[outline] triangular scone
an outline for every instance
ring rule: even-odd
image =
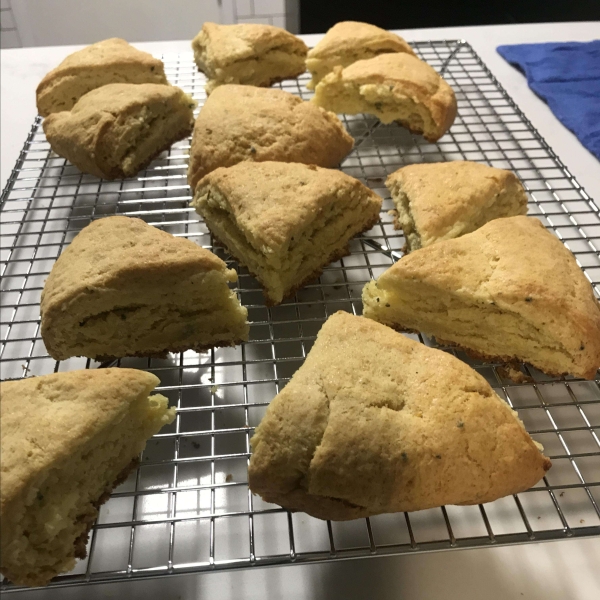
[[[447,504],[480,504],[529,489],[552,465],[529,436],[517,416],[479,374],[457,358],[414,341],[368,319],[340,312],[326,320],[305,362],[278,396],[272,401],[251,442],[253,451],[249,468],[249,487],[267,501],[323,519],[343,520],[391,512],[420,510]]]
[[[380,197],[357,180],[339,171],[294,163],[269,162],[255,163],[244,162],[228,168],[219,168],[199,181],[192,204],[202,216],[213,234],[241,264],[245,265],[262,284],[269,304],[278,304],[308,281],[320,275],[324,266],[348,254],[348,243],[352,237],[371,228],[378,219],[382,201]]]
[[[330,168],[338,165],[352,149],[354,141],[335,114],[326,111],[294,95],[282,90],[239,85],[224,85],[218,87],[209,97],[200,112],[195,123],[190,153],[190,162],[188,172],[188,183],[194,189],[200,178],[219,167],[228,167],[243,161],[261,162],[266,161],[296,162]]]
[[[175,408],[168,409],[168,399],[161,395],[148,396],[160,381],[156,376],[142,371],[113,368],[60,373],[0,383],[1,431],[1,542],[0,571],[15,584],[30,586],[46,585],[54,575],[73,569],[76,557],[85,558],[88,532],[97,516],[99,506],[106,501],[113,487],[124,480],[136,462],[148,439],[175,418]]]
[[[227,25],[205,22],[201,30],[192,42],[195,62],[199,70],[206,74],[208,81],[205,90],[210,94],[217,86],[229,83],[259,86],[268,86],[283,79],[294,78],[305,71],[305,61],[308,48],[302,40],[282,28],[264,24],[244,23]]]
[[[378,280],[369,282],[363,290],[364,315],[397,329],[416,330],[461,347],[484,359],[526,362],[551,375],[569,374],[592,379],[600,365],[600,308],[591,286],[569,250],[536,219],[519,216],[493,220],[474,232],[453,240],[447,240],[416,251],[404,257],[381,275]]]
[[[487,222],[497,218],[527,214],[527,195],[520,181],[512,172],[469,161],[451,161],[453,162],[415,164],[400,168],[388,177],[386,183],[396,207],[396,227],[403,230],[408,250],[412,251],[442,240],[455,238],[475,230]]]
[[[367,23],[351,21],[337,22],[307,55],[306,65],[312,76],[312,80],[306,86],[313,90],[317,83],[337,66],[345,67],[359,60],[369,59],[381,54],[388,53],[402,52],[415,55],[412,48],[402,37],[373,25]]]
[[[337,114],[354,114],[365,113],[374,115],[383,123],[397,122],[414,133],[420,133],[429,141],[435,142],[444,135],[453,123],[457,113],[457,104],[453,90],[433,68],[413,55],[405,53],[386,53],[370,59],[357,61],[345,68],[337,67],[316,85],[313,103]]]
[[[192,349],[199,351],[216,346],[233,345],[247,339],[249,327],[246,322],[247,312],[227,283],[237,281],[237,274],[215,255],[184,238],[175,237],[138,219],[116,216],[94,221],[80,232],[55,263],[43,289],[41,300],[41,333],[48,352],[54,359],[61,360],[74,356],[84,356],[96,359],[130,356],[155,356]]]
[[[103,86],[84,95],[70,111],[57,112],[50,115],[43,121],[44,132],[53,151],[67,159],[83,172],[107,179],[117,179],[134,176],[163,151],[168,149],[173,143],[186,137],[191,133],[194,121],[192,112],[197,103],[179,87],[154,84],[130,84],[116,83]]]
[[[36,96],[38,113],[44,117],[54,112],[70,110],[81,96],[96,88],[112,83],[131,83],[136,84],[145,83],[168,84],[162,61],[145,52],[138,50],[122,39],[112,38],[91,45],[68,56],[59,65],[45,76],[37,87]]]

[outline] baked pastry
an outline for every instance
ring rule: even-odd
[[[198,183],[192,205],[204,219],[211,232],[242,265],[246,266],[262,284],[268,304],[278,304],[306,282],[319,276],[324,266],[348,254],[348,242],[355,235],[371,228],[378,220],[382,201],[380,197],[357,180],[339,171],[296,163],[267,162],[255,163],[243,162],[231,167],[216,169]]]
[[[248,338],[247,312],[227,283],[237,281],[236,272],[215,255],[184,238],[175,237],[134,218],[115,216],[94,221],[80,232],[55,263],[45,284],[41,298],[41,332],[48,353],[58,361],[74,356],[83,356],[100,360],[126,356],[156,356],[193,349],[200,351],[216,346],[230,346]]]
[[[271,404],[251,440],[252,452],[249,468],[249,487],[266,501],[322,519],[344,520],[391,512],[419,510],[449,504],[480,504],[528,489],[543,477],[551,464],[525,430],[519,418],[478,373],[452,355],[421,344],[365,318],[338,311],[326,321],[304,363]]]
[[[428,141],[435,142],[445,134],[453,123],[457,113],[456,99],[453,90],[435,70],[426,63],[407,53],[386,53],[371,59],[358,61],[345,68],[337,67],[316,86],[313,102],[322,107],[333,112],[351,114],[366,113],[374,115],[384,124],[395,121],[412,132],[422,134]]]
[[[600,365],[600,308],[591,286],[567,248],[536,219],[517,216],[490,221],[476,231],[456,239],[439,242],[405,256],[374,281],[368,282],[363,291],[364,315],[397,329],[416,330],[436,337],[440,343],[453,343],[484,359],[526,362],[548,374],[557,376],[569,374],[592,379]]]
[[[177,141],[189,135],[193,127],[193,109],[196,105],[195,101],[178,87],[154,84],[134,84],[114,83],[96,89],[81,97],[71,110],[50,114],[43,122],[44,133],[53,151],[68,160],[83,172],[107,179],[131,177],[147,166],[153,159]]]
[[[138,50],[122,39],[112,38],[91,45],[70,55],[44,77],[37,88],[36,94],[37,108],[40,115],[45,117],[52,113],[70,110],[83,95],[94,89],[112,83],[125,83],[138,84],[143,83],[168,84],[162,61],[145,52]]]
[[[228,167],[243,161],[269,161],[296,162],[324,167],[336,167],[353,148],[353,140],[335,115],[282,90],[235,85],[225,85],[219,87],[211,94],[202,108],[195,123],[190,152],[188,182],[193,190],[200,179],[218,167]]]
[[[54,576],[74,568],[76,558],[85,558],[88,533],[98,514],[98,507],[107,500],[112,489],[124,480],[133,468],[148,439],[175,418],[175,408],[168,409],[168,398],[158,394],[148,397],[159,381],[153,374],[131,369],[113,368],[65,372],[0,383],[1,431],[1,543],[0,570],[12,583],[28,586],[46,585]]]
[[[207,75],[206,91],[208,95],[219,85],[230,83],[260,86],[269,86],[276,82],[289,78],[294,78],[305,71],[305,62],[308,49],[302,40],[285,30],[271,25],[246,23],[229,25],[222,25],[206,21],[201,30],[192,42],[195,62],[199,70]]]
[[[400,168],[388,177],[386,183],[396,207],[395,216],[395,227],[403,230],[408,250],[412,251],[442,240],[455,238],[478,229],[485,223],[497,218],[527,214],[527,195],[520,181],[512,172],[469,161],[451,161],[453,162],[415,164]]]
[[[369,59],[384,53],[391,53],[402,52],[415,55],[412,48],[402,37],[373,25],[367,23],[351,21],[337,22],[332,28],[330,28],[320,42],[308,52],[306,65],[312,76],[311,80],[306,86],[313,90],[317,83],[337,66],[346,67],[359,60]]]

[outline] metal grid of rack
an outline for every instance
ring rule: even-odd
[[[79,357],[58,363],[47,356],[39,331],[39,300],[43,283],[58,255],[90,220],[116,214],[135,216],[177,236],[188,237],[238,268],[240,298],[249,311],[250,341],[238,347],[171,355],[165,360],[122,359],[118,365],[149,370],[162,379],[159,389],[178,408],[176,421],[149,441],[138,469],[111,495],[89,537],[88,556],[69,574],[57,578],[51,585],[60,586],[202,571],[515,543],[600,534],[600,380],[553,379],[525,366],[534,383],[517,384],[505,378],[498,366],[476,362],[459,353],[459,357],[472,365],[519,414],[534,439],[542,443],[554,466],[534,489],[483,506],[445,507],[408,514],[385,515],[343,523],[322,522],[300,513],[291,514],[250,494],[247,484],[250,437],[270,401],[302,363],[326,317],[339,309],[361,314],[360,293],[365,282],[378,275],[400,257],[404,241],[386,212],[393,207],[384,183],[386,175],[407,163],[467,159],[514,170],[529,191],[529,214],[537,217],[571,249],[598,296],[600,287],[600,211],[490,73],[466,41],[416,42],[417,53],[444,75],[457,94],[459,112],[451,131],[437,143],[429,143],[395,125],[385,126],[363,115],[344,119],[357,144],[340,168],[367,184],[384,198],[380,223],[351,245],[351,255],[327,267],[322,276],[279,307],[266,308],[258,283],[219,247],[214,247],[206,226],[188,205],[190,194],[185,178],[190,140],[176,144],[134,179],[111,182],[85,175],[50,151],[37,118],[2,197],[2,292],[0,353],[3,379],[106,366]],[[191,55],[164,55],[167,77],[203,103],[204,77],[196,71]],[[280,84],[282,88],[308,99],[307,76]],[[19,589],[4,582],[3,591]]]

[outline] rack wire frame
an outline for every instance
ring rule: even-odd
[[[159,389],[177,408],[177,419],[148,442],[138,468],[102,508],[88,543],[88,558],[79,562],[73,572],[54,579],[51,588],[185,573],[510,544],[600,535],[600,379],[551,378],[523,365],[533,382],[517,384],[505,378],[498,365],[478,362],[451,348],[442,348],[472,365],[518,413],[533,438],[543,444],[554,465],[541,482],[529,491],[481,506],[450,506],[408,514],[383,515],[344,523],[324,522],[271,505],[250,494],[247,484],[250,437],[269,403],[301,365],[326,317],[340,309],[360,315],[362,286],[401,257],[404,240],[386,212],[394,207],[384,186],[385,176],[405,164],[460,159],[476,160],[515,171],[528,190],[530,215],[538,217],[573,253],[596,293],[600,297],[600,211],[465,40],[415,42],[415,51],[443,75],[456,92],[459,109],[455,125],[438,143],[429,143],[396,125],[385,126],[365,115],[342,117],[357,143],[342,165],[342,170],[362,180],[385,199],[379,224],[351,244],[351,255],[327,267],[319,281],[308,285],[281,306],[266,308],[259,284],[220,247],[214,246],[208,229],[189,206],[190,192],[185,180],[190,139],[177,143],[135,178],[110,183],[84,174],[51,152],[37,117],[0,201],[2,295],[0,355],[3,379],[106,366],[81,357],[58,362],[48,357],[40,336],[39,299],[43,283],[58,255],[91,220],[114,214],[136,216],[176,236],[186,237],[213,251],[239,271],[239,297],[249,311],[250,341],[238,347],[170,355],[167,359],[122,359],[115,364],[152,371],[162,380]],[[197,72],[191,54],[162,56],[169,79],[201,102],[205,99],[203,75]],[[309,99],[305,76],[280,83],[281,88]],[[2,592],[23,589],[3,581]],[[435,341],[419,335],[412,337],[437,348]]]

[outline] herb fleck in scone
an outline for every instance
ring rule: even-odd
[[[74,356],[102,359],[130,356],[156,356],[193,349],[200,351],[216,346],[230,346],[248,339],[247,311],[227,284],[237,280],[236,272],[215,255],[184,238],[175,237],[134,218],[115,216],[96,220],[82,230],[55,263],[43,289],[41,301],[41,332],[48,353],[58,361]]]
[[[469,161],[452,161],[443,163],[427,163],[410,165],[399,169],[388,177],[386,183],[396,207],[395,226],[403,230],[408,250],[412,251],[442,240],[455,238],[475,230],[487,222],[497,218],[527,214],[527,195],[520,181],[512,172]]]
[[[315,95],[312,101],[318,105],[337,114],[354,114],[365,113],[374,115],[383,123],[397,122],[412,132],[421,134],[429,141],[435,142],[446,133],[453,123],[457,113],[456,99],[453,90],[433,68],[416,57],[406,53],[386,53],[371,59],[358,61],[345,68],[337,67],[316,86]]]
[[[525,430],[519,418],[478,373],[450,354],[429,348],[368,319],[338,312],[325,322],[303,365],[269,406],[251,441],[253,451],[249,467],[249,487],[266,501],[322,519],[345,520],[391,512],[420,510],[447,504],[480,504],[528,489],[542,478],[552,464]]]
[[[129,83],[133,84],[150,83],[168,85],[162,61],[145,52],[136,49],[124,40],[117,38],[111,38],[91,45],[70,55],[57,67],[48,73],[39,84],[36,92],[37,108],[40,115],[45,117],[52,113],[70,110],[82,96],[95,89],[111,83]]]
[[[313,78],[307,86],[310,90],[337,66],[346,67],[359,60],[369,59],[384,53],[391,53],[402,52],[415,55],[412,48],[402,37],[373,25],[366,23],[350,21],[338,22],[329,29],[321,41],[308,52],[306,64]]]
[[[1,541],[0,572],[15,584],[30,586],[46,585],[54,576],[74,568],[76,558],[85,558],[88,533],[98,514],[98,507],[106,501],[113,487],[125,480],[149,438],[175,418],[175,408],[168,409],[168,399],[159,394],[148,396],[160,381],[155,375],[134,369],[113,368],[60,373],[0,383],[1,433]]]
[[[53,151],[68,160],[83,172],[107,179],[131,177],[147,166],[153,159],[175,142],[188,136],[193,128],[193,109],[196,105],[195,101],[178,87],[153,84],[109,84],[90,92],[82,97],[70,111],[52,113],[43,122],[43,129]]]
[[[247,24],[221,25],[207,21],[192,42],[194,58],[199,70],[206,74],[208,81],[206,87],[207,93],[211,93],[215,87],[228,83],[261,86],[268,86],[283,79],[294,78],[305,71],[305,61],[308,48],[302,40],[282,28],[261,24]]]
[[[219,168],[202,179],[197,186],[192,204],[203,218],[213,234],[241,264],[246,266],[262,284],[268,304],[277,304],[322,272],[324,266],[348,254],[348,243],[352,237],[371,228],[378,220],[382,199],[357,180],[339,171],[300,164],[275,162],[251,163],[245,162],[228,168]]]
[[[494,219],[474,232],[455,239],[443,241],[410,253],[392,266],[377,279],[366,284],[363,291],[364,316],[398,329],[419,331],[463,348],[483,359],[526,362],[548,374],[557,376],[569,374],[593,380],[600,363],[600,308],[591,286],[569,250],[536,219],[523,216]]]
[[[195,123],[190,152],[190,162],[188,172],[188,182],[193,190],[200,179],[218,167],[228,167],[243,161],[261,162],[266,161],[296,162],[330,168],[338,166],[352,149],[354,141],[335,114],[326,111],[309,102],[302,101],[299,97],[281,90],[238,85],[224,85],[218,87],[209,97],[200,112]]]

